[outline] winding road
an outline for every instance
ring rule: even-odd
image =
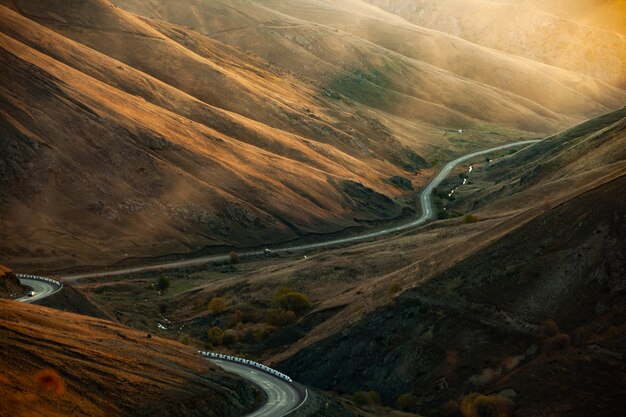
[[[59,291],[63,287],[52,284],[48,282],[36,279],[22,278],[20,277],[19,279],[22,284],[32,288],[35,293],[35,296],[26,296],[19,298],[15,299],[15,301],[22,302],[30,303],[47,297]]]
[[[421,217],[396,226],[355,236],[340,238],[322,242],[289,246],[273,249],[272,253],[300,252],[313,249],[328,248],[341,245],[357,243],[412,229],[422,225],[436,216],[432,201],[432,192],[434,188],[438,187],[456,166],[475,157],[514,147],[529,145],[539,142],[539,140],[527,140],[507,144],[484,150],[473,152],[460,157],[446,164],[438,174],[420,194]],[[84,278],[115,276],[133,273],[177,268],[227,260],[230,257],[226,254],[206,256],[190,259],[133,267],[123,268],[109,271],[75,274],[63,277],[67,281],[72,281]],[[243,251],[239,253],[241,258],[264,255],[264,250]]]
[[[246,417],[272,417],[283,416],[290,412],[302,402],[300,395],[291,384],[274,376],[245,365],[223,360],[212,359],[210,360],[225,370],[236,374],[252,382],[260,387],[267,395],[267,401],[262,407],[247,415]]]

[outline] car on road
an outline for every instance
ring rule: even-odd
[[[35,296],[35,291],[32,291],[32,290],[28,292],[27,295],[27,296],[31,297]]]

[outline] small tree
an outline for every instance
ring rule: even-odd
[[[210,343],[215,346],[219,346],[223,343],[224,333],[219,327],[212,327],[207,331],[207,335],[209,342]]]
[[[230,264],[239,264],[240,260],[239,254],[235,251],[231,251],[229,255],[229,260]]]
[[[221,297],[213,297],[209,303],[208,306],[208,310],[213,314],[219,314],[225,311],[227,307],[227,303],[225,298]]]
[[[156,283],[156,289],[159,291],[164,293],[170,286],[170,279],[164,276],[159,276]]]
[[[286,288],[280,288],[275,294],[273,300],[274,304],[286,310],[290,310],[294,312],[298,315],[301,315],[311,308],[311,301],[305,294]]]

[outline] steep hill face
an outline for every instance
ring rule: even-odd
[[[385,181],[390,175],[423,169],[428,163],[390,137],[374,140],[352,128],[349,135],[318,115],[313,89],[259,60],[201,37],[188,41],[196,47],[196,53],[106,3],[68,5],[56,10],[55,17],[45,17],[50,10],[31,1],[17,9],[54,26],[69,27],[118,58],[131,60],[142,50],[147,62],[130,62],[171,81],[176,87],[63,36],[5,7],[1,12],[3,68],[2,171],[4,253],[16,261],[63,266],[93,258],[98,251],[101,263],[130,256],[189,251],[210,245],[252,245],[293,238],[305,233],[339,230],[363,220],[380,219],[380,213],[368,211],[366,200],[356,211],[357,202],[344,191],[344,180],[359,182],[394,197],[400,192]],[[401,208],[391,202],[383,218],[398,216]],[[264,118],[266,125],[232,111]],[[301,134],[287,132],[269,124],[288,128]],[[11,247],[20,235],[21,246]],[[84,15],[100,21],[79,20]],[[371,144],[387,151],[370,150]],[[373,159],[385,153],[388,160]],[[224,96],[229,102],[217,107]]]
[[[626,39],[624,35],[626,24],[626,4],[623,0],[598,1],[582,0],[573,2],[555,1],[507,1],[491,2],[468,0],[421,1],[367,0],[372,4],[398,15],[418,25],[448,33],[478,44],[554,66],[597,78],[626,89]]]
[[[0,264],[0,297],[7,298],[13,295],[17,295],[25,292],[25,287],[22,286],[17,278],[14,274],[12,270]]]
[[[0,415],[21,417],[34,415],[69,416],[239,416],[254,407],[258,392],[244,381],[224,372],[201,357],[192,349],[165,339],[153,337],[111,322],[57,311],[42,307],[0,300],[0,336],[3,340],[0,355],[3,365],[0,375]]]
[[[286,353],[277,355],[283,369],[316,387],[352,392],[367,389],[379,391],[388,403],[407,391],[416,396],[421,412],[442,406],[449,400],[459,401],[471,391],[514,396],[517,416],[553,416],[616,415],[624,406],[625,385],[620,382],[626,367],[624,275],[626,271],[626,156],[623,152],[626,135],[626,121],[623,110],[597,118],[482,168],[484,177],[501,178],[503,173],[511,174],[493,188],[501,192],[475,209],[481,221],[475,228],[452,221],[439,234],[457,234],[467,239],[449,239],[447,250],[433,251],[429,243],[422,243],[431,254],[415,254],[415,263],[408,265],[401,256],[397,272],[385,272],[377,283],[378,291],[362,288],[363,296],[351,305],[342,305],[332,318],[311,330]],[[397,238],[371,248],[380,253],[407,245]],[[399,296],[385,299],[386,287],[399,282],[406,290]],[[470,176],[470,182],[485,184],[484,178]],[[369,248],[362,246],[358,259],[365,258]]]

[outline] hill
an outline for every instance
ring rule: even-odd
[[[626,27],[626,3],[621,0],[598,1],[582,0],[572,2],[556,1],[496,1],[454,0],[413,2],[409,1],[367,0],[372,4],[403,17],[417,25],[445,32],[477,44],[600,79],[622,88],[626,88],[626,44],[624,31]]]
[[[0,415],[15,416],[45,415],[50,416],[182,416],[239,416],[254,406],[258,392],[244,381],[222,371],[198,355],[196,351],[172,341],[151,336],[111,322],[57,311],[42,307],[0,300],[0,336],[4,344],[0,354],[3,365],[0,375]]]
[[[359,315],[356,299],[310,333],[325,332],[326,337],[305,336],[287,358],[280,354],[282,368],[316,387],[351,392],[374,389],[390,404],[402,393],[414,394],[420,411],[439,410],[450,400],[459,404],[464,396],[474,391],[510,397],[516,405],[515,415],[580,416],[589,415],[608,416],[621,414],[625,389],[620,376],[624,371],[624,296],[622,276],[626,270],[625,222],[626,159],[620,152],[626,139],[624,111],[598,118],[499,161],[496,166],[531,166],[552,159],[552,175],[539,176],[525,189],[503,194],[475,212],[482,221],[477,226],[458,226],[451,231],[464,236],[440,252],[381,277],[377,290],[363,290]],[[535,164],[526,158],[534,147],[559,149],[560,159],[549,152],[538,152]],[[405,289],[400,295],[384,298],[384,289],[395,282]],[[610,170],[602,172],[598,161],[606,162]],[[395,237],[386,243],[398,246],[401,241]],[[571,173],[576,168],[574,180],[559,171]],[[548,206],[542,197],[550,189]],[[616,152],[615,159],[603,159]],[[382,243],[375,246],[379,251],[385,247]],[[333,324],[336,331],[327,332]]]
[[[121,261],[138,264],[153,256],[176,255],[257,246],[355,229],[413,214],[414,194],[393,185],[392,178],[402,177],[418,190],[432,175],[430,168],[455,154],[509,140],[553,132],[623,104],[626,93],[598,79],[527,61],[418,26],[357,0],[341,5],[330,2],[201,2],[197,4],[119,1],[120,8],[104,0],[58,2],[1,0],[0,12],[2,68],[1,134],[0,184],[2,241],[0,253],[10,264],[50,270],[80,265],[105,266]]]

